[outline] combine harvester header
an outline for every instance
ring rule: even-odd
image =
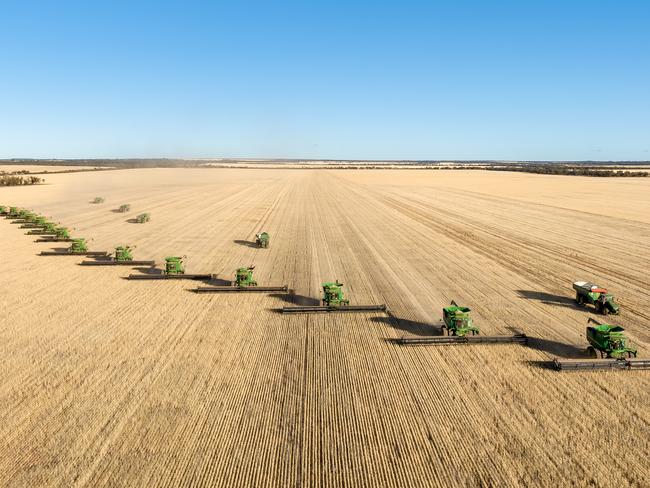
[[[321,284],[323,291],[322,306],[305,306],[283,307],[281,313],[320,313],[353,312],[362,312],[387,311],[386,304],[376,305],[350,305],[349,300],[345,298],[342,288],[344,284],[337,281],[333,282],[326,282]]]
[[[161,274],[154,275],[150,274],[143,274],[137,275],[131,274],[126,278],[130,280],[157,280],[174,279],[197,280],[208,280],[213,279],[213,274],[186,274],[183,260],[187,256],[177,257],[179,256],[165,257],[165,268]]]
[[[440,327],[444,335],[445,330],[448,335],[425,337],[398,338],[395,342],[402,345],[446,345],[469,344],[485,343],[490,344],[505,344],[510,343],[527,344],[528,340],[527,336],[522,333],[509,336],[483,336],[479,335],[479,329],[472,321],[470,308],[459,306],[456,302],[452,300],[450,306],[443,308],[443,323]]]
[[[288,292],[288,285],[278,286],[258,286],[258,284],[253,277],[254,266],[246,267],[238,268],[235,273],[235,280],[231,286],[221,286],[201,287],[191,290],[197,293],[211,293],[234,292]]]

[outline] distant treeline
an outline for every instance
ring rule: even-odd
[[[616,169],[599,169],[587,167],[571,167],[548,164],[543,165],[534,165],[502,167],[487,167],[483,169],[494,171],[510,171],[540,174],[601,177],[646,177],[650,174],[646,171],[633,171]]]
[[[0,175],[0,186],[14,186],[33,185],[42,183],[44,180],[41,178],[34,176],[28,176],[8,175]]]

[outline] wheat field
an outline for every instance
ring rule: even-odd
[[[50,175],[45,186],[0,188],[0,203],[30,208],[75,229],[73,234],[91,239],[91,250],[110,250],[118,244],[135,245],[135,258],[161,261],[168,255],[186,255],[187,273],[213,273],[229,281],[237,267],[253,265],[259,285],[288,285],[295,294],[193,294],[194,281],[133,282],[122,278],[136,271],[128,267],[81,267],[81,257],[38,257],[38,252],[58,246],[37,242],[11,221],[0,218],[0,254],[2,258],[0,342],[0,486],[224,486],[364,487],[531,486],[650,486],[650,374],[646,371],[560,373],[546,367],[553,357],[581,357],[586,347],[585,328],[591,310],[574,307],[571,283],[582,278],[608,287],[623,308],[611,321],[624,327],[644,358],[650,356],[650,179],[566,177],[480,171],[237,169],[148,169]],[[399,347],[390,339],[438,333],[441,309],[453,299],[471,308],[483,335],[524,333],[531,337],[529,345],[483,345],[431,347]],[[289,303],[310,304],[319,299],[321,281],[342,280],[352,304],[387,304],[391,314],[377,313],[284,316],[276,310]],[[254,234],[264,229],[272,235],[270,249],[253,248]],[[152,214],[149,224],[132,224],[127,220],[144,211]],[[125,202],[132,205],[129,214],[112,212]],[[103,204],[89,204],[96,195],[106,198]]]

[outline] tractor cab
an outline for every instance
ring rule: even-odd
[[[183,261],[183,257],[165,257],[165,269],[164,273],[168,275],[172,275],[185,274],[185,270]]]
[[[119,246],[115,248],[115,261],[122,262],[129,261],[133,260],[132,252],[132,248],[129,246]]]
[[[349,305],[349,300],[344,298],[344,294],[342,290],[343,283],[339,283],[337,279],[335,282],[330,282],[322,283],[323,293],[322,304],[325,306],[339,306],[343,305],[345,306]]]
[[[257,286],[257,282],[254,280],[253,275],[254,265],[249,267],[244,267],[236,269],[235,280],[235,286],[240,287]]]
[[[459,336],[464,336],[471,332],[472,335],[479,334],[479,329],[473,325],[473,322],[471,316],[471,308],[459,306],[453,300],[450,306],[443,308],[443,324],[442,328],[444,333],[446,331],[448,335]]]

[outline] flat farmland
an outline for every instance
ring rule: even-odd
[[[553,357],[581,357],[586,347],[585,328],[590,311],[573,306],[571,282],[582,279],[606,285],[622,306],[622,314],[610,320],[624,327],[639,349],[639,357],[650,357],[650,178],[587,178],[476,171],[239,169],[145,169],[49,175],[45,186],[0,188],[0,203],[30,208],[75,229],[73,234],[91,239],[91,250],[110,250],[117,245],[135,245],[135,258],[162,261],[166,255],[186,255],[187,273],[213,273],[229,281],[237,267],[253,265],[259,285],[288,285],[296,295],[266,294],[197,295],[188,290],[198,283],[178,281],[133,282],[122,278],[136,271],[128,267],[80,267],[80,257],[37,257],[37,253],[58,246],[36,242],[15,224],[0,218],[0,253],[2,260],[0,335],[0,486],[365,486],[441,487],[446,486],[650,486],[650,373],[646,371],[560,373],[546,367]],[[396,346],[390,339],[437,334],[442,309],[453,299],[471,308],[483,335],[511,334],[518,329],[531,337],[529,345],[490,345],[423,347]],[[311,304],[319,298],[321,281],[342,280],[352,304],[386,303],[391,315],[376,313],[284,316],[276,311],[288,303]],[[260,229],[271,233],[270,249],[257,249],[251,244]],[[140,212],[150,212],[151,222],[137,225],[128,221]],[[113,212],[124,202],[132,205],[129,214]],[[89,204],[96,195],[106,198],[103,204]]]

